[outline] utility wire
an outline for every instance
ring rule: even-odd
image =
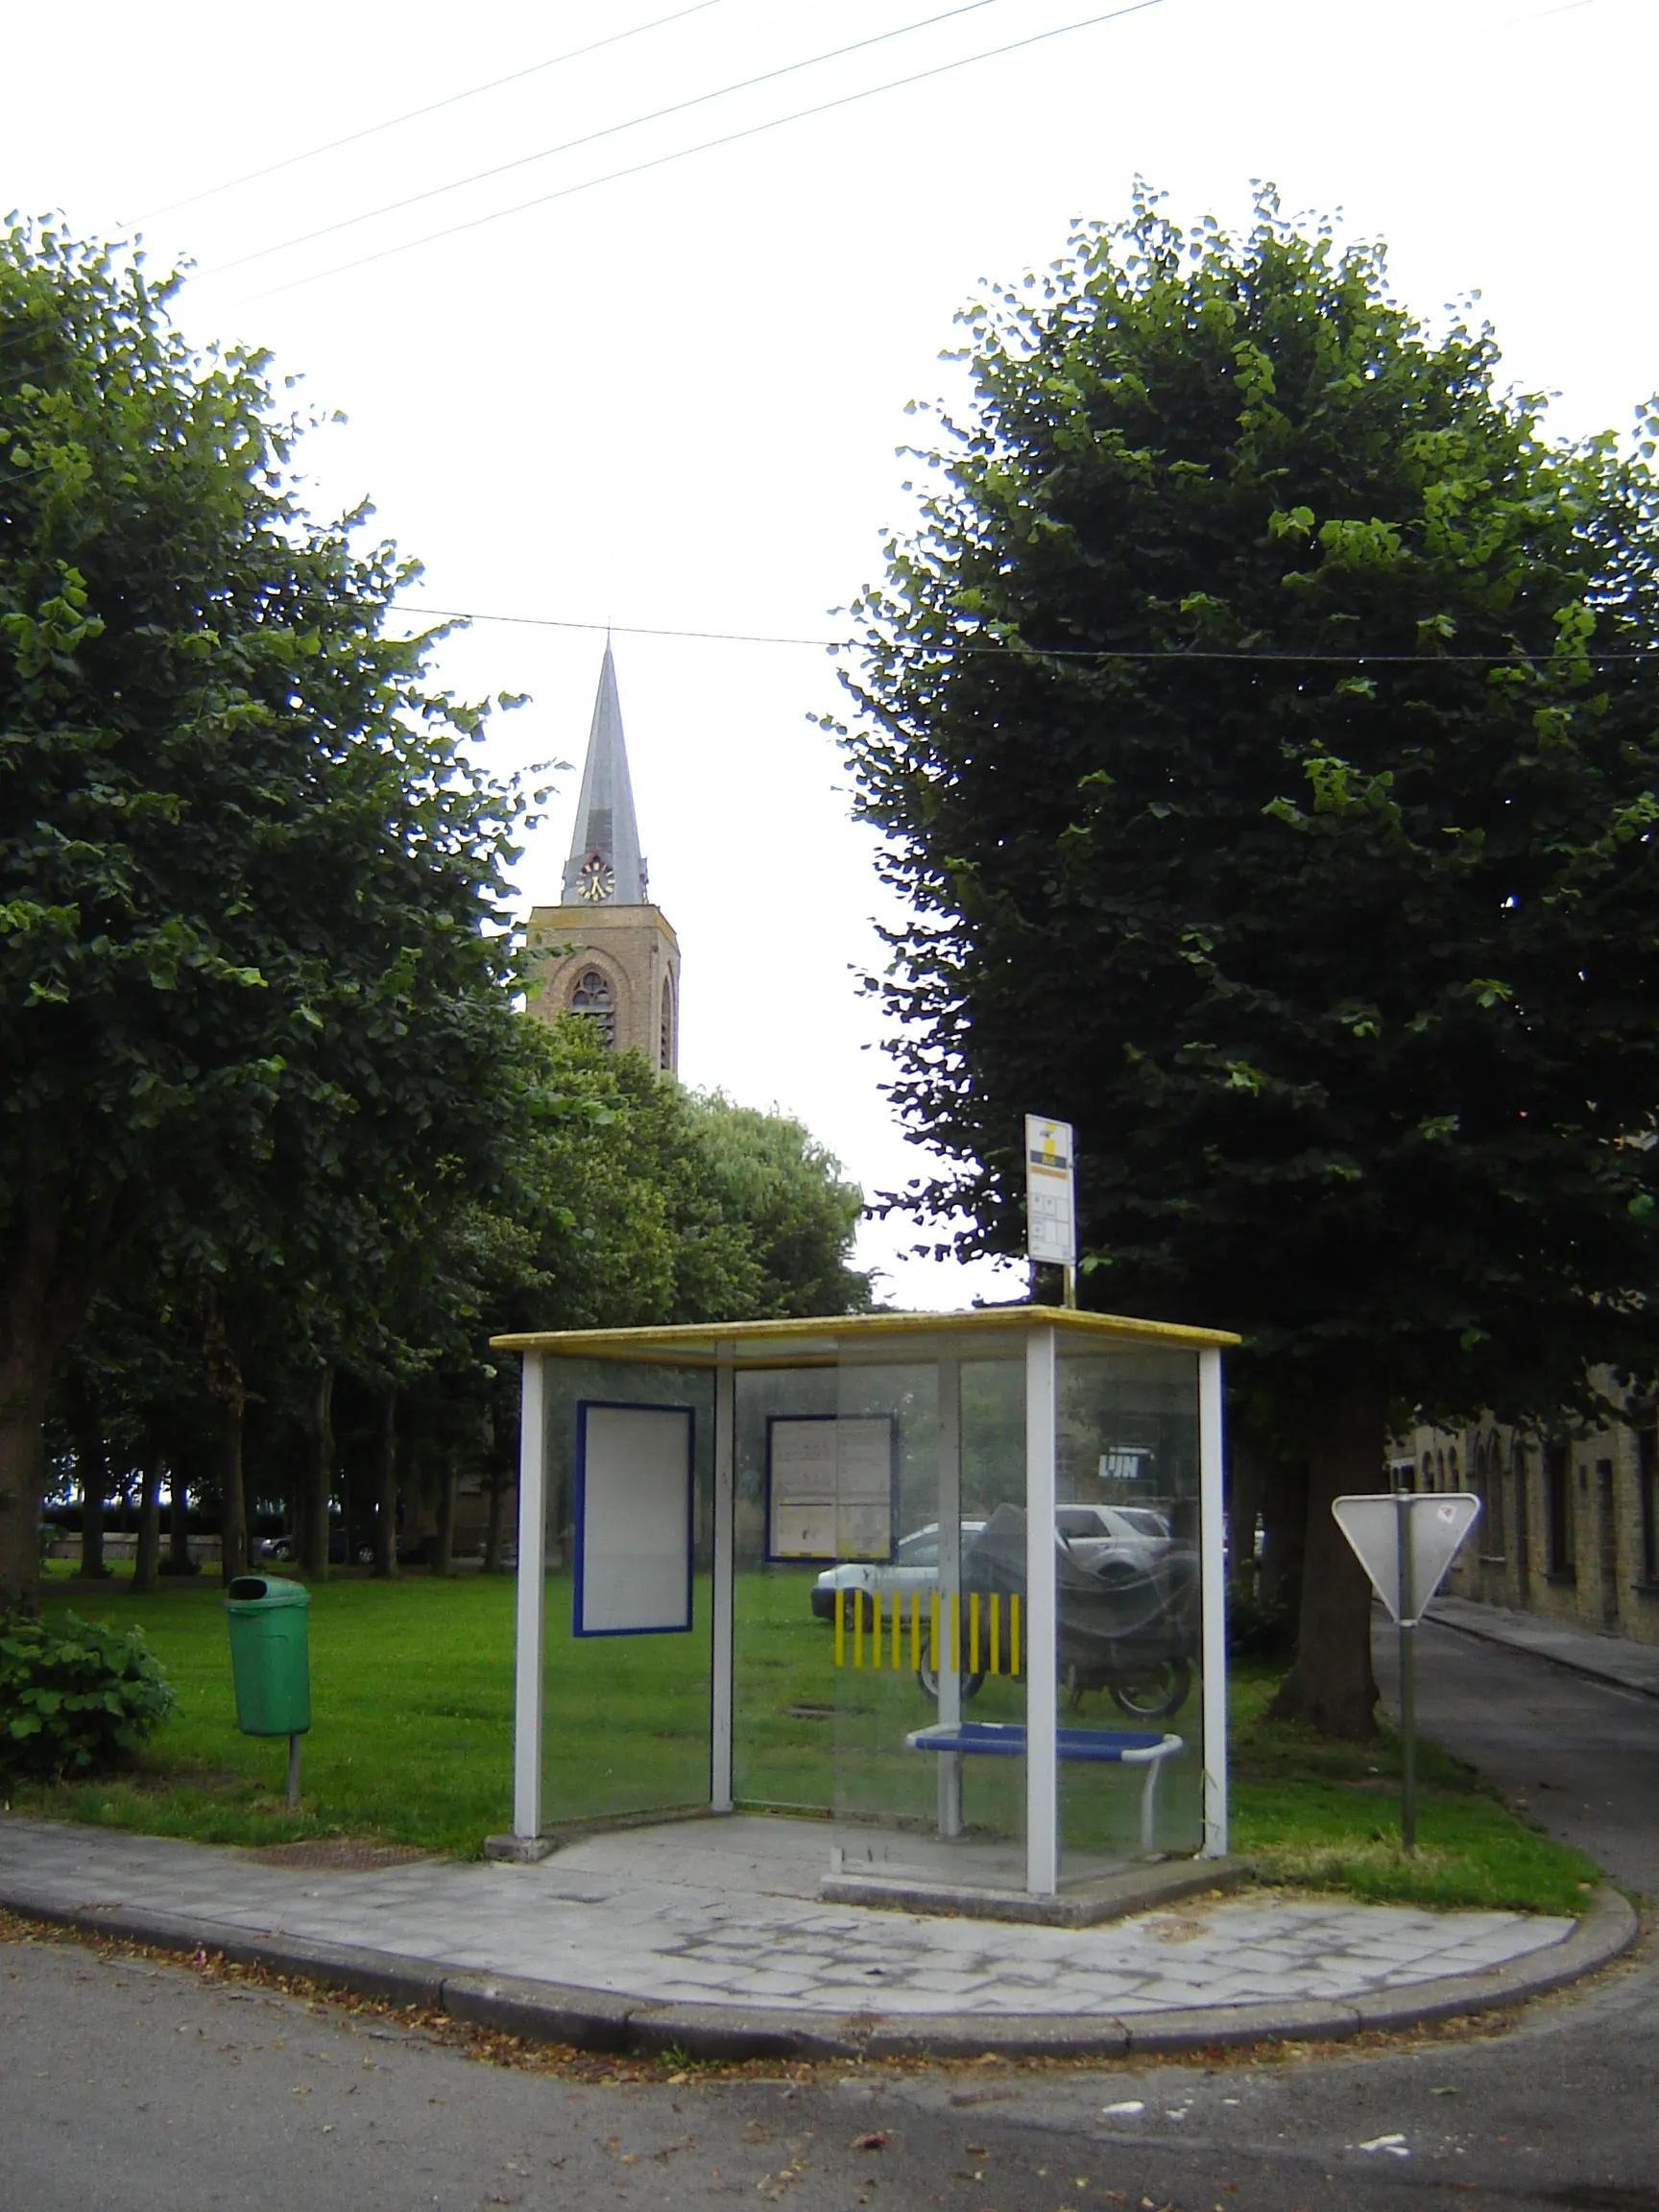
[[[1046,647],[1020,641],[974,642],[955,639],[936,645],[902,645],[900,650],[916,657],[953,658],[972,655],[1021,656],[1034,660],[1138,662],[1189,661],[1302,665],[1452,665],[1520,666],[1550,660],[1549,654],[1504,653],[1407,653],[1356,650],[1348,652],[1188,648],[1177,646],[1139,649]],[[437,608],[398,606],[387,610],[414,621],[429,614],[441,620],[540,628],[584,633],[849,652],[861,648],[860,638],[734,633]],[[1659,647],[1632,650],[1586,651],[1579,657],[1593,664],[1637,661],[1659,663]]]
[[[301,165],[380,133],[629,40],[724,4],[726,0],[696,0],[694,4],[374,124],[154,208],[134,220],[140,222],[183,208]]]
[[[533,209],[713,150],[752,138],[782,127],[854,105],[875,96],[936,79],[979,62],[997,59],[1162,5],[1164,0],[1132,0],[1129,4],[890,81],[569,185],[538,197],[273,286],[241,301],[261,300],[334,276],[349,272]]]
[[[216,276],[537,163],[867,49],[997,4],[1000,0],[964,0],[962,4],[938,13],[679,101],[412,195],[213,265],[202,275]]]

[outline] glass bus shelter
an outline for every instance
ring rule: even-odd
[[[1222,1532],[1222,1349],[1238,1339],[1221,1333],[1059,1309],[1032,1308],[511,1335],[494,1343],[523,1356],[517,1585],[514,1838],[528,1857],[548,1838],[608,1822],[741,1809],[823,1818],[828,1894],[967,1889],[1045,1898],[1151,1858],[1226,1854],[1227,1815]]]

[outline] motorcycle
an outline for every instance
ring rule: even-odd
[[[1070,1711],[1077,1710],[1086,1693],[1104,1689],[1120,1712],[1137,1720],[1163,1719],[1178,1711],[1189,1695],[1200,1639],[1199,1569],[1195,1548],[1181,1546],[1126,1546],[1084,1559],[1073,1555],[1064,1537],[1056,1534],[1056,1663]],[[1006,1504],[998,1507],[962,1555],[963,1597],[999,1595],[1005,1607],[1013,1597],[1026,1607],[1026,1517],[1024,1509]],[[975,1695],[985,1678],[983,1670],[964,1669],[961,1678],[964,1698]],[[918,1674],[925,1692],[937,1698],[937,1678],[926,1666]]]

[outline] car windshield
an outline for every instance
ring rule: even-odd
[[[1062,1508],[1056,1511],[1056,1527],[1062,1536],[1100,1536],[1106,1532],[1100,1514],[1093,1507]]]

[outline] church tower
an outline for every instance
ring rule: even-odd
[[[680,950],[673,928],[649,898],[645,862],[641,856],[613,657],[608,641],[600,674],[570,852],[565,863],[559,904],[532,909],[527,938],[537,970],[529,999],[530,1012],[547,1022],[573,1011],[593,1019],[613,1049],[638,1048],[658,1070],[677,1072],[680,996]]]

